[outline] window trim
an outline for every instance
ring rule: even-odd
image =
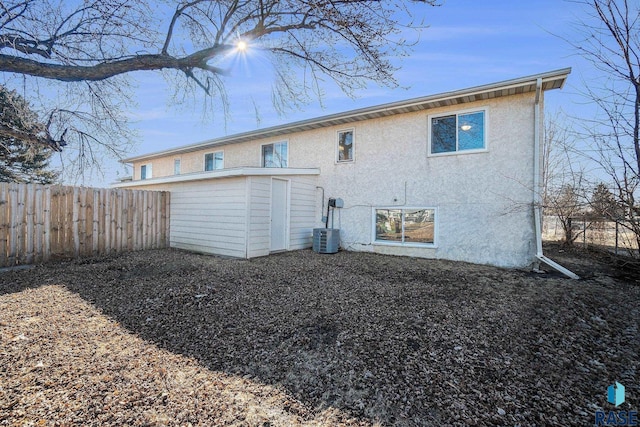
[[[435,114],[429,114],[427,117],[427,157],[433,157],[459,155],[481,153],[489,152],[488,146],[489,124],[489,106],[484,106],[482,107],[460,110],[448,111]],[[433,153],[432,151],[432,120],[436,118],[445,117],[455,115],[457,121],[459,116],[467,114],[477,113],[482,111],[484,114],[484,126],[483,133],[484,147],[479,149],[460,150],[457,148],[459,143],[458,136],[458,130],[456,125],[456,150],[451,152]]]
[[[393,246],[400,247],[428,248],[438,248],[439,232],[438,222],[439,218],[438,208],[434,206],[372,206],[372,233],[371,244],[374,245]],[[407,242],[401,242],[381,240],[376,240],[376,227],[377,223],[376,218],[376,210],[434,210],[434,232],[433,243]],[[403,225],[403,231],[404,229],[404,223]]]
[[[290,147],[289,140],[287,139],[285,140],[280,140],[272,142],[264,143],[260,144],[259,157],[259,164],[261,168],[275,168],[273,167],[269,167],[265,166],[264,161],[263,151],[263,147],[268,145],[285,144],[287,145],[287,149],[286,166],[284,167],[279,167],[282,168],[288,168],[289,166],[289,155]]]
[[[203,171],[208,172],[213,171],[220,170],[224,169],[224,150],[219,150],[215,151],[209,152],[204,153],[203,158]],[[206,156],[210,154],[213,156],[213,167],[211,170],[207,170],[206,167]],[[222,154],[222,166],[219,168],[215,168],[215,156],[218,152]]]
[[[344,164],[355,163],[356,151],[355,152],[356,140],[356,135],[355,128],[348,128],[344,129],[336,130],[335,158],[335,164]],[[352,132],[352,158],[348,160],[340,160],[339,152],[339,148],[340,134],[346,132]]]

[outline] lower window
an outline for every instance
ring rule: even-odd
[[[380,243],[413,244],[435,245],[435,220],[436,212],[435,208],[375,208],[375,241]]]

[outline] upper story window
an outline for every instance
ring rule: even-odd
[[[461,113],[429,117],[429,135],[430,139],[429,144],[429,154],[433,155],[454,153],[461,152],[474,152],[486,150],[486,110],[479,110]]]
[[[140,168],[140,178],[141,180],[148,179],[152,178],[152,166],[151,164],[147,164],[145,165],[141,165]]]
[[[181,172],[181,160],[179,159],[174,159],[174,175],[179,175]]]
[[[261,162],[263,167],[268,168],[283,168],[288,167],[288,142],[277,142],[279,143],[268,144],[262,145],[262,158]]]
[[[354,161],[354,130],[346,130],[338,132],[337,161],[340,162],[350,162]]]
[[[225,168],[224,167],[224,154],[223,150],[218,152],[210,153],[205,154],[205,160],[204,171],[211,171]]]

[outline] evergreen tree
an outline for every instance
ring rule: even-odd
[[[49,163],[53,151],[44,145],[27,142],[19,136],[23,134],[38,134],[44,131],[45,125],[39,122],[36,113],[32,111],[26,101],[14,91],[7,90],[4,86],[0,86],[0,127],[8,131],[0,138],[0,182],[34,183],[49,184],[57,179],[58,173],[49,169]]]
[[[623,210],[620,204],[616,200],[614,195],[604,183],[600,183],[595,189],[591,197],[590,203],[593,216],[596,216],[611,219],[620,219],[623,215]]]

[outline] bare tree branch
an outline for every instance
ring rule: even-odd
[[[169,7],[166,3],[149,0],[87,0],[80,2],[57,0],[5,0],[0,3],[0,71],[10,80],[11,76],[19,76],[20,87],[38,87],[38,81],[60,82],[57,90],[64,95],[44,100],[44,93],[35,88],[30,95],[41,103],[36,109],[45,117],[52,117],[45,142],[51,144],[56,141],[84,158],[101,152],[87,147],[113,145],[115,150],[106,150],[111,154],[120,152],[120,144],[127,145],[132,136],[125,129],[123,113],[132,100],[121,88],[132,80],[135,71],[161,71],[164,76],[171,76],[176,93],[193,94],[218,102],[227,115],[228,107],[224,81],[230,77],[225,64],[239,40],[248,42],[271,62],[276,77],[273,102],[278,109],[301,106],[311,91],[319,96],[324,80],[332,80],[349,96],[370,81],[390,87],[398,86],[393,74],[396,69],[389,58],[405,55],[411,45],[402,37],[401,30],[423,28],[414,24],[411,13],[401,0],[182,0]],[[438,0],[411,0],[415,4],[436,5]],[[31,142],[44,141],[39,137],[31,136]],[[10,131],[0,128],[0,136]],[[98,164],[81,160],[79,164]],[[59,138],[65,132],[66,140]],[[66,84],[70,90],[61,89]]]
[[[583,128],[577,133],[581,139],[591,143],[592,148],[583,154],[597,164],[608,175],[615,190],[616,203],[624,209],[624,217],[633,229],[639,248],[640,244],[640,208],[638,204],[640,187],[640,2],[628,0],[586,0],[578,2],[590,10],[592,21],[578,23],[584,36],[583,40],[571,43],[578,52],[606,77],[601,85],[586,85],[585,97],[598,108],[598,114],[594,119],[581,121]]]

